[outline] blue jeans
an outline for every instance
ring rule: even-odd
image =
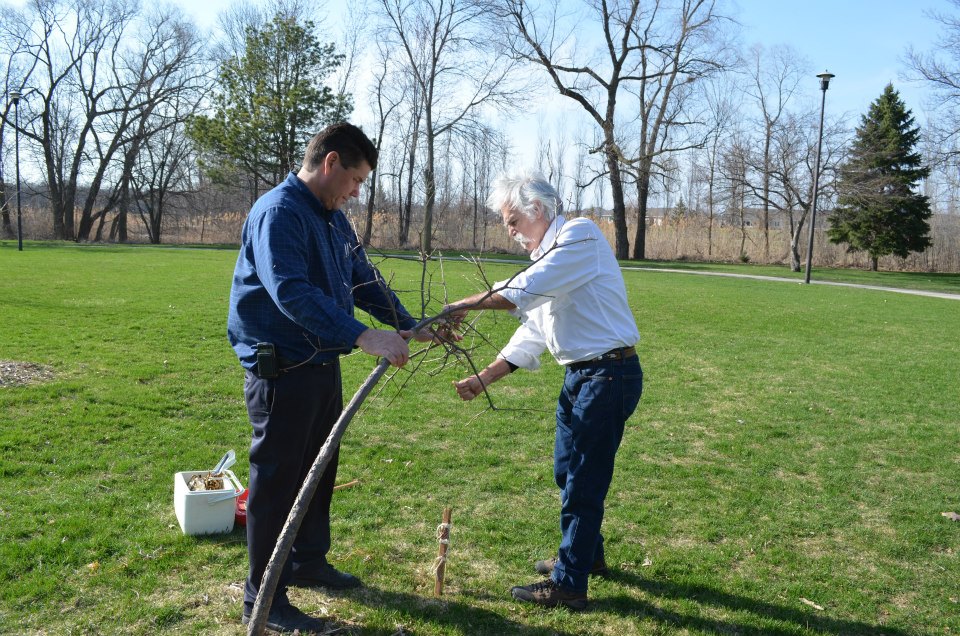
[[[561,587],[586,592],[589,573],[595,561],[603,557],[603,541],[600,530],[604,512],[604,501],[613,476],[615,456],[622,439],[625,422],[635,410],[642,392],[642,371],[638,357],[622,360],[605,361],[576,369],[567,368],[563,388],[558,401],[554,459],[555,480],[561,491],[560,525],[562,537],[552,578]]]

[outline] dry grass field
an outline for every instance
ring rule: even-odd
[[[768,251],[761,228],[751,227],[742,232],[739,227],[726,226],[709,228],[705,218],[692,217],[647,227],[646,258],[651,260],[722,262],[748,262],[756,264],[789,265],[789,232],[781,229],[770,229]],[[500,230],[498,219],[490,214],[480,218],[475,233],[472,216],[459,215],[440,208],[435,219],[434,248],[442,250],[475,250],[524,254],[522,250]],[[168,215],[165,219],[162,237],[163,244],[237,244],[246,211],[227,211],[204,211]],[[890,256],[879,259],[879,269],[887,271],[900,271],[960,273],[960,215],[934,215],[930,221],[933,244],[926,252],[911,255],[906,259]],[[373,218],[371,244],[376,250],[416,249],[419,244],[418,228],[422,220],[414,218],[407,241],[399,242],[396,215],[379,211]],[[830,243],[822,230],[818,230],[815,239],[813,266],[818,267],[867,269],[870,260],[864,253],[848,253],[845,246]],[[43,240],[53,238],[52,224],[45,211],[28,209],[23,214],[24,238]],[[147,243],[150,239],[139,219],[130,219],[128,242]],[[360,232],[366,220],[357,202],[346,211]],[[612,222],[600,220],[600,224],[611,243],[615,240]],[[807,235],[804,229],[800,258],[805,260]],[[628,236],[633,239],[636,226],[628,222]]]

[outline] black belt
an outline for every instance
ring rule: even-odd
[[[282,357],[278,357],[278,360],[280,367],[279,369],[281,373],[304,367],[321,367],[330,365],[339,362],[339,357],[324,361],[316,361],[312,359],[308,361],[295,361]]]
[[[340,358],[335,358],[330,360],[318,362],[314,361],[304,362],[299,362],[278,356],[277,360],[279,364],[278,373],[285,373],[299,369],[309,367],[324,367],[338,362]],[[258,377],[263,377],[260,376],[257,363],[251,370]]]
[[[636,350],[634,346],[624,347],[611,350],[596,357],[591,359],[571,363],[566,366],[572,370],[577,370],[603,362],[616,361],[623,361],[629,358],[636,356]]]

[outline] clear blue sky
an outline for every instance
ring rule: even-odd
[[[933,10],[945,13],[953,13],[953,5],[947,0],[734,0],[739,7],[739,20],[744,26],[744,42],[767,45],[788,44],[811,62],[813,67],[808,90],[815,94],[819,89],[819,80],[814,76],[826,69],[835,74],[827,95],[827,107],[830,112],[855,114],[857,122],[873,100],[879,97],[887,83],[892,82],[920,122],[924,88],[900,78],[907,68],[903,61],[909,44],[919,51],[932,50],[940,32],[940,25],[925,15]]]
[[[819,86],[816,74],[826,69],[836,75],[826,96],[830,112],[853,114],[858,118],[880,94],[887,83],[892,81],[909,107],[921,119],[923,88],[900,79],[905,69],[903,58],[908,44],[923,52],[933,48],[940,26],[924,14],[932,10],[950,13],[954,8],[950,0],[721,0],[721,4],[743,24],[743,42],[747,46],[757,42],[766,46],[788,44],[812,63],[808,92],[816,96]],[[173,0],[196,19],[201,28],[213,28],[217,14],[231,5],[230,0]],[[327,1],[325,8],[331,22],[336,22],[340,7],[345,7],[347,0]]]
[[[879,97],[887,83],[892,82],[920,125],[925,123],[924,102],[927,91],[923,84],[908,82],[903,75],[908,71],[904,59],[909,45],[922,52],[932,51],[943,27],[927,15],[933,10],[950,14],[956,10],[950,0],[718,0],[721,11],[733,17],[742,25],[741,40],[744,48],[758,43],[765,46],[788,45],[810,63],[809,79],[801,86],[801,93],[806,96],[808,107],[817,108],[820,98],[818,73],[828,70],[836,75],[827,94],[826,109],[828,119],[846,116],[849,125],[856,126],[872,101]],[[536,137],[542,133],[552,138],[561,127],[570,130],[586,117],[578,105],[558,96],[537,99],[541,109],[503,124],[514,146],[509,161],[513,168],[531,165],[535,162]],[[230,0],[173,0],[195,18],[202,29],[215,27],[217,15],[229,6]],[[329,0],[323,7],[330,28],[335,29],[348,0]],[[358,99],[356,117],[363,125],[365,107]]]
[[[720,0],[720,5],[743,25],[743,41],[746,46],[755,43],[767,45],[788,44],[813,64],[808,92],[815,96],[818,90],[816,74],[826,69],[836,75],[826,96],[830,112],[860,114],[865,112],[870,102],[880,95],[886,83],[892,81],[920,122],[924,89],[900,78],[905,69],[903,59],[907,46],[912,44],[917,50],[926,51],[933,49],[940,27],[924,14],[932,10],[950,13],[955,9],[949,0]],[[229,0],[170,0],[194,18],[203,31],[215,28],[217,15],[234,3]],[[339,15],[348,8],[349,0],[329,0],[320,4],[334,27]],[[23,6],[26,0],[0,0],[16,6]],[[253,0],[254,5],[263,0]]]
[[[836,75],[827,94],[827,118],[848,115],[850,125],[856,125],[872,101],[879,96],[888,82],[892,82],[921,125],[925,123],[924,108],[925,86],[905,81],[905,53],[909,45],[923,52],[934,49],[941,26],[925,14],[931,11],[951,13],[956,10],[950,0],[719,0],[720,7],[742,24],[741,37],[744,48],[756,43],[769,46],[788,44],[810,63],[810,76],[801,89],[815,107],[819,102],[819,84],[816,74],[826,69]],[[540,100],[545,110],[508,124],[508,131],[513,137],[517,163],[529,162],[535,141],[529,138],[537,132],[541,122],[559,120],[559,112],[566,112],[564,123],[569,127],[581,116],[579,107],[559,96]],[[231,0],[170,0],[194,18],[203,33],[216,28],[217,16],[232,4]],[[317,4],[331,30],[336,29],[339,18],[347,10],[348,0],[330,0]],[[363,100],[357,100],[358,118],[363,119]],[[1,0],[21,7],[26,0]],[[252,0],[257,5],[265,0]]]

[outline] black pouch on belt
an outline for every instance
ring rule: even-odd
[[[257,343],[256,347],[257,355],[257,375],[262,378],[267,379],[273,379],[279,376],[279,367],[278,360],[274,345],[271,343]]]

